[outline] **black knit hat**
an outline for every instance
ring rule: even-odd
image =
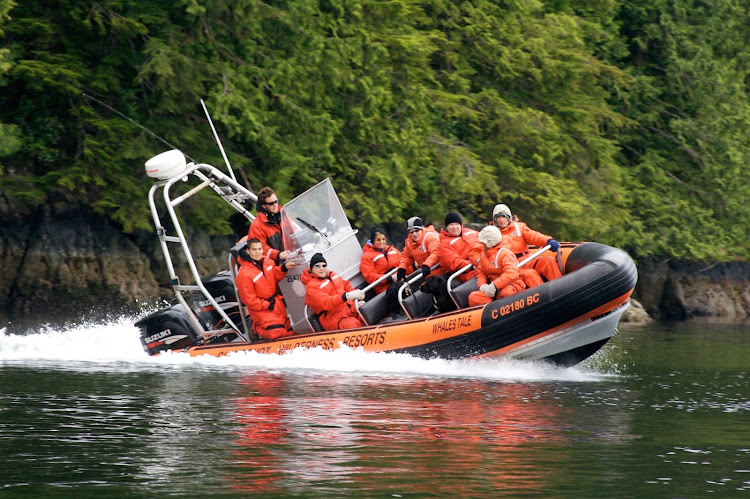
[[[312,256],[312,257],[310,261],[310,268],[313,268],[315,264],[320,263],[327,263],[325,259],[321,253],[317,253]]]
[[[450,223],[457,223],[462,224],[462,220],[460,216],[460,215],[455,212],[450,212],[446,215],[445,220],[445,224],[446,228]]]
[[[377,234],[381,234],[386,235],[385,231],[381,228],[374,226],[373,226],[370,231],[370,241],[374,241],[375,238]]]

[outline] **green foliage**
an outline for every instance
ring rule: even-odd
[[[23,1],[0,0],[0,165],[2,193],[33,205],[51,197],[85,205],[121,224],[125,232],[152,228],[145,198],[151,182],[142,170],[145,159],[174,145],[202,163],[223,164],[198,100],[205,99],[234,168],[253,191],[270,184],[286,200],[330,176],[353,223],[400,221],[417,214],[439,224],[447,210],[459,211],[469,222],[486,220],[494,203],[505,202],[531,226],[563,240],[597,240],[625,248],[636,257],[652,255],[690,259],[747,259],[750,186],[744,166],[748,159],[750,32],[746,8],[740,0],[624,2],[620,0],[572,1],[287,0],[283,2],[183,0]],[[230,211],[200,195],[190,201],[189,221],[217,233],[230,233]],[[140,127],[83,95],[92,96],[140,123]]]
[[[22,146],[22,141],[18,126],[11,124],[5,124],[0,121],[0,175],[4,174],[3,158],[13,154],[20,150]],[[12,64],[9,58],[10,54],[9,50],[5,48],[0,48],[0,87],[6,81],[4,75],[7,71],[11,68]],[[9,17],[8,13],[15,4],[14,2],[7,0],[0,0],[0,35],[3,34],[3,25]]]
[[[750,138],[745,132],[750,124],[749,74],[750,70],[750,26],[745,2],[732,0],[710,3],[687,0],[661,1],[645,4],[623,4],[622,17],[627,20],[626,40],[632,49],[620,63],[637,77],[638,83],[621,103],[623,112],[638,124],[620,138],[623,148],[622,162],[628,173],[627,189],[636,194],[630,210],[640,229],[634,242],[640,247],[626,246],[639,253],[651,253],[689,259],[746,259],[750,251],[750,205],[750,184],[746,168],[750,153]]]

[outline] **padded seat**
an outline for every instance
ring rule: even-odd
[[[308,305],[305,305],[305,316],[308,323],[315,332],[320,332],[324,331],[324,329],[319,321],[318,314],[313,311]]]
[[[243,240],[231,248],[230,249],[230,254],[235,260],[238,258],[239,252],[247,247],[247,240]]]
[[[409,296],[403,299],[403,305],[409,317],[413,319],[426,316],[432,314],[435,310],[433,297],[431,294],[422,292],[421,290],[415,291]]]
[[[470,293],[478,290],[477,282],[477,278],[473,276],[473,278],[461,284],[449,291],[449,292],[458,305],[459,308],[465,308],[469,306],[468,299]]]
[[[367,325],[373,325],[378,323],[390,314],[390,307],[387,299],[386,292],[382,292],[366,302],[364,305],[359,308],[359,312]]]

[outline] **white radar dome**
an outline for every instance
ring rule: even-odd
[[[181,151],[174,149],[157,155],[148,160],[145,164],[146,173],[151,177],[156,179],[165,180],[181,175],[186,169],[186,159],[184,155]]]

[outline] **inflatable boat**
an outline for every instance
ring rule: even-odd
[[[251,221],[254,217],[245,207],[245,203],[257,201],[256,195],[212,165],[188,163],[181,151],[171,150],[154,157],[146,163],[147,174],[156,180],[149,193],[149,203],[177,302],[138,321],[143,348],[149,355],[178,350],[193,355],[223,356],[235,352],[252,351],[267,354],[283,354],[299,348],[360,348],[367,351],[403,353],[423,358],[463,359],[502,355],[518,359],[544,360],[567,368],[591,356],[615,335],[620,317],[627,307],[637,279],[636,266],[623,250],[592,242],[562,243],[556,253],[542,247],[521,264],[543,255],[555,256],[562,272],[562,277],[486,305],[468,306],[468,294],[477,289],[476,278],[460,283],[458,272],[445,281],[445,293],[452,303],[447,312],[434,296],[419,289],[421,272],[407,278],[396,299],[383,293],[375,295],[359,273],[362,248],[346,217],[330,180],[326,179],[283,206],[281,227],[284,246],[297,264],[279,284],[295,335],[270,341],[254,337],[248,312],[238,297],[234,283],[238,268],[236,258],[244,242],[228,250],[226,271],[201,277],[175,210],[185,201],[204,189],[209,189]],[[337,331],[322,331],[315,314],[306,307],[300,274],[308,269],[311,255],[322,252],[332,270],[367,292],[368,299],[357,309],[364,327]]]

